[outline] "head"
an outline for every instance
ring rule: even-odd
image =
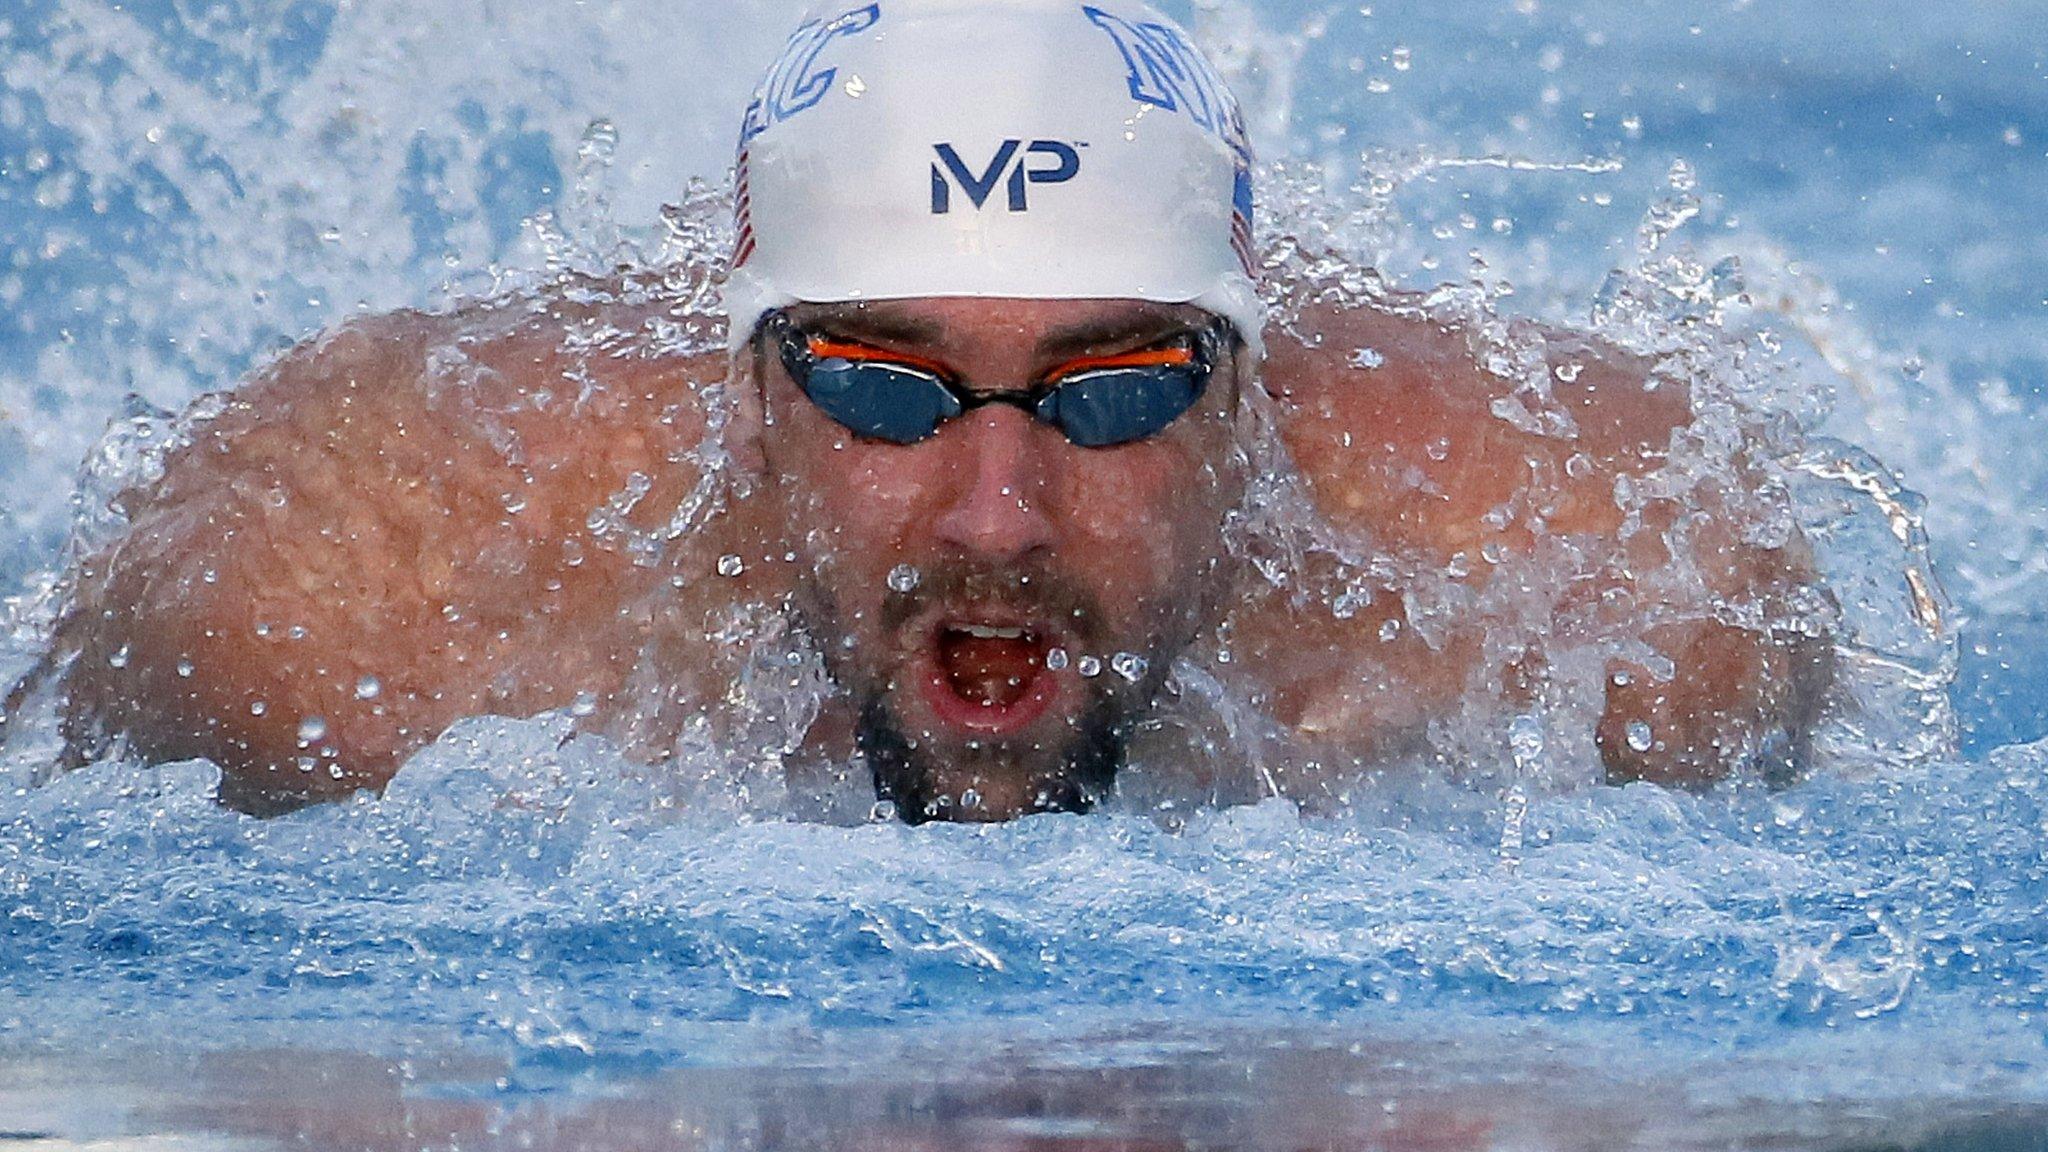
[[[1046,810],[1084,810],[1111,788],[1130,729],[1150,705],[1173,659],[1215,615],[1226,581],[1222,527],[1245,482],[1233,421],[1258,359],[1260,314],[1248,261],[1249,161],[1234,100],[1177,28],[1133,0],[836,0],[801,28],[750,108],[741,150],[740,237],[728,293],[738,370],[756,401],[760,457],[801,575],[796,607],[860,712],[860,741],[879,790],[908,819],[989,820]]]

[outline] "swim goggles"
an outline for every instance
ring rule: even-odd
[[[975,394],[963,388],[954,373],[934,361],[806,333],[779,311],[764,321],[764,334],[774,343],[792,380],[823,413],[858,436],[907,446],[933,436],[943,423],[987,404],[1011,404],[1061,431],[1072,444],[1093,449],[1140,441],[1160,433],[1198,402],[1229,343],[1227,322],[1219,320],[1169,346],[1110,356],[1080,358],[1059,367],[1038,388],[1026,393]]]

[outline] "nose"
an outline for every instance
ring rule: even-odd
[[[1009,404],[995,404],[979,409],[941,434],[954,437],[953,450],[961,454],[958,474],[963,477],[934,525],[939,538],[983,559],[997,563],[1017,560],[1034,550],[1051,546],[1055,531],[1044,510],[1045,480],[1038,425],[1023,410]]]

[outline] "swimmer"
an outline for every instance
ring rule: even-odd
[[[1796,764],[1827,669],[1824,637],[1715,614],[1715,602],[1768,603],[1809,582],[1799,539],[1760,544],[1685,496],[1624,514],[1616,483],[1653,474],[1693,419],[1684,380],[1644,387],[1651,367],[1584,338],[1520,329],[1553,365],[1567,436],[1497,417],[1517,386],[1480,366],[1471,335],[1401,302],[1261,280],[1252,238],[1252,161],[1235,98],[1182,31],[1140,0],[837,0],[806,19],[746,110],[738,169],[737,242],[725,269],[569,281],[536,296],[357,321],[288,353],[193,421],[156,480],[121,497],[131,527],[78,565],[48,661],[14,695],[54,702],[74,764],[117,751],[156,762],[205,757],[222,768],[221,802],[260,815],[383,787],[409,756],[463,716],[568,710],[651,761],[721,716],[745,658],[735,611],[768,604],[818,651],[835,691],[805,737],[819,759],[862,764],[903,819],[988,821],[1099,804],[1185,661],[1215,670],[1306,753],[1256,788],[1307,798],[1416,744],[1481,691],[1507,707],[1542,694],[1544,651],[1526,644],[1503,657],[1484,613],[1447,613],[1416,627],[1419,573],[1478,596],[1546,544],[1569,540],[1593,558],[1551,609],[1629,613],[1639,650],[1614,655],[1585,738],[1611,780],[1686,784]],[[1327,550],[1261,557],[1239,539],[1271,462],[1293,478],[1326,534],[1391,556],[1336,614],[1313,591],[1345,575]],[[727,347],[685,337],[705,321],[694,301],[723,288]],[[1626,517],[1689,523],[1684,556],[1658,531],[1623,532]],[[1698,574],[1688,586],[1649,577],[1679,563]],[[1227,798],[1236,786],[1204,778],[1189,789]]]

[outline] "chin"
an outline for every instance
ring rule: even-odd
[[[887,595],[878,603],[846,602],[833,595],[833,581],[807,584],[798,601],[807,626],[826,636],[846,634],[842,625],[852,623],[864,633],[857,642],[823,646],[830,675],[851,693],[859,709],[859,746],[873,773],[878,799],[893,802],[904,821],[998,821],[1039,812],[1087,812],[1110,794],[1123,759],[1125,730],[1163,677],[1161,637],[1135,620],[1113,629],[1092,592],[1050,569],[997,571],[960,564],[932,563],[916,588]],[[1118,651],[1147,652],[1152,675],[1128,681],[1109,672],[1084,678],[1083,659]]]
[[[1045,715],[1028,727],[1046,734],[1039,738],[1023,732],[1000,736],[910,721],[879,697],[863,707],[858,741],[873,773],[877,797],[893,803],[900,818],[913,825],[932,821],[997,822],[1040,813],[1086,813],[1111,794],[1124,756],[1124,726],[1115,719],[1118,710],[1105,701],[1070,720]],[[924,711],[914,704],[907,711]]]

